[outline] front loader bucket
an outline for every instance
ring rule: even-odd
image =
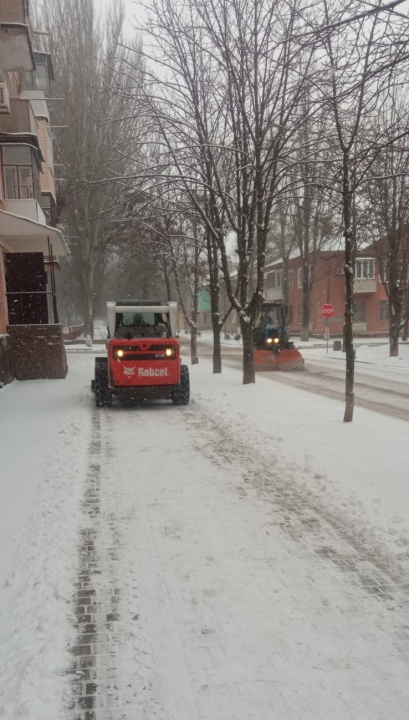
[[[254,350],[255,364],[256,371],[286,370],[299,369],[304,369],[304,360],[299,351],[295,349],[289,350],[281,350],[277,356],[273,352],[266,350]]]

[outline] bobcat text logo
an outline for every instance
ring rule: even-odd
[[[155,369],[151,368],[147,369],[142,368],[138,368],[138,377],[167,377],[168,375],[168,368],[160,369]]]
[[[133,367],[125,367],[124,370],[124,375],[128,377],[129,377],[133,376],[135,372],[135,368]]]

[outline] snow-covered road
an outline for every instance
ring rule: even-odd
[[[10,567],[0,591],[0,717],[6,720],[120,720],[387,720],[406,720],[409,715],[409,553],[409,504],[405,455],[397,453],[405,439],[406,423],[358,409],[355,426],[344,426],[336,416],[340,403],[292,388],[261,378],[255,387],[243,388],[236,369],[214,378],[206,361],[192,370],[193,401],[187,409],[153,403],[145,407],[115,406],[107,411],[96,411],[89,388],[93,356],[70,354],[70,376],[66,383],[35,383],[22,403],[23,384],[14,383],[1,398],[23,436],[19,465],[10,452],[10,477],[2,479],[16,520],[20,516],[16,500],[33,481],[21,473],[32,443],[37,449],[33,471],[37,485],[17,532],[11,519],[7,526]],[[395,477],[383,477],[391,492],[382,487],[382,462],[391,469],[391,460],[383,459],[378,438],[389,439]],[[41,397],[49,435],[37,434],[33,442],[36,403]],[[361,442],[370,428],[372,460],[379,473],[365,469],[365,452]],[[321,453],[323,442],[333,443],[338,435],[340,447]],[[14,490],[14,474],[20,466],[21,488]],[[345,464],[335,471],[344,454]]]
[[[384,360],[387,356],[387,346],[379,348],[383,353],[379,359],[378,348],[371,349],[378,362],[371,363],[368,359],[368,354],[358,347],[358,358],[355,371],[355,399],[358,406],[379,412],[389,416],[409,421],[409,346],[403,346],[401,351],[403,355],[394,365],[387,365]],[[280,373],[263,373],[270,381],[296,387],[331,398],[342,400],[345,394],[345,360],[340,353],[332,353],[327,356],[324,348],[310,349],[301,348],[305,362],[304,372]],[[242,361],[242,348],[233,341],[223,344],[222,353],[226,366],[240,368]],[[199,355],[205,358],[211,356],[212,348],[209,342],[198,340]],[[187,350],[188,340],[181,338]]]

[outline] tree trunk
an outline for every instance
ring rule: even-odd
[[[221,334],[220,319],[218,315],[215,319],[212,315],[213,333],[213,374],[220,374],[222,371],[221,344]]]
[[[167,299],[169,303],[172,299],[172,294],[171,290],[169,274],[167,270],[166,264],[164,261],[163,266],[163,270],[166,287],[167,295]]]
[[[309,302],[310,298],[309,289],[309,282],[308,275],[309,269],[307,264],[306,268],[304,262],[303,273],[303,280],[302,285],[303,285],[302,308],[302,316],[301,339],[303,341],[309,341]],[[305,279],[305,273],[308,276]]]
[[[282,284],[283,298],[282,300],[283,306],[284,324],[287,328],[288,324],[288,257],[284,250],[284,240],[281,245],[283,249],[282,255],[283,257]]]
[[[255,383],[255,367],[254,358],[253,335],[252,329],[247,323],[241,322],[241,326],[243,346],[243,384]]]
[[[197,353],[197,326],[192,327],[191,325],[191,339],[190,343],[191,353],[191,364],[194,365],[199,363],[199,361]]]
[[[402,341],[407,342],[409,337],[409,319],[407,318],[403,327],[402,340]]]
[[[207,252],[209,271],[209,284],[213,339],[213,373],[218,374],[222,372],[221,345],[220,307],[220,292],[218,262],[218,251],[216,243],[213,240],[209,231],[207,229],[206,236]]]
[[[399,338],[401,326],[402,310],[402,294],[396,278],[396,272],[390,274],[393,276],[393,285],[390,281],[389,304],[389,341],[390,357],[399,357]]]
[[[400,324],[400,314],[390,312],[389,342],[390,357],[399,357],[399,346]]]
[[[93,304],[91,295],[88,292],[84,304],[83,314],[84,330],[85,338],[89,337],[93,340],[94,334]]]
[[[351,422],[353,419],[354,405],[354,377],[355,355],[353,340],[354,291],[354,278],[353,265],[354,259],[353,236],[351,224],[351,195],[349,183],[348,157],[345,153],[343,168],[343,214],[345,246],[345,263],[344,270],[345,274],[346,296],[345,314],[344,335],[344,340],[346,356],[346,372],[345,405],[344,422]]]

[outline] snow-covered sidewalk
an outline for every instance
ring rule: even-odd
[[[409,375],[409,343],[399,343],[399,357],[389,357],[389,345],[385,343],[379,345],[367,343],[360,344],[356,342],[356,366],[359,368],[364,365],[374,367],[382,368],[383,372],[388,371],[388,374],[395,371]],[[332,360],[345,361],[345,354],[340,351],[333,351],[331,344],[327,354],[326,348],[311,348],[306,355],[308,360],[314,358],[322,360]]]
[[[0,454],[1,460],[0,495],[0,718],[7,720],[27,719],[40,720],[64,718],[63,697],[67,689],[63,674],[69,661],[67,643],[75,640],[75,632],[70,622],[70,611],[76,578],[79,507],[87,464],[87,451],[91,430],[91,415],[87,399],[90,367],[88,358],[79,357],[71,365],[67,380],[55,381],[16,382],[0,391]]]
[[[407,487],[407,424],[357,408],[353,425],[343,425],[341,403],[258,377],[256,386],[242,387],[240,371],[226,369],[221,376],[212,376],[210,361],[192,368],[192,404],[184,409],[161,403],[96,411],[88,386],[94,357],[74,354],[69,356],[70,374],[66,383],[15,384],[0,395],[0,413],[5,406],[21,439],[19,463],[9,448],[10,474],[1,480],[13,513],[6,535],[11,537],[0,595],[0,716],[12,720],[94,719],[99,720],[315,720],[407,720],[409,709],[407,678],[409,667],[409,495]],[[19,514],[19,499],[29,492],[34,478],[30,501]],[[36,425],[42,414],[49,431],[45,438]]]

